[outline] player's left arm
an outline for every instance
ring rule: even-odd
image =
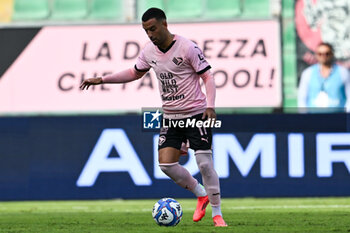
[[[211,118],[216,119],[215,104],[216,90],[215,81],[212,72],[209,70],[208,70],[202,74],[201,77],[202,78],[205,85],[207,101],[207,107],[204,113],[203,114],[203,119],[207,118]]]
[[[202,51],[197,45],[193,44],[191,45],[193,46],[189,46],[187,50],[187,54],[186,56],[194,70],[203,80],[205,85],[207,101],[207,107],[204,113],[203,114],[202,119],[209,118],[216,119],[215,104],[216,87],[215,84],[213,75],[210,70],[211,66],[209,64],[206,60],[204,55]]]

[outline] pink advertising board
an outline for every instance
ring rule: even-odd
[[[157,107],[161,106],[156,77],[152,71],[140,80],[126,84],[106,84],[92,88],[87,91],[82,91],[78,88],[82,80],[94,76],[123,70],[134,66],[137,55],[148,40],[147,36],[140,25],[122,25],[90,26],[49,26],[41,28],[30,42],[3,74],[0,79],[0,114],[27,113],[75,113],[133,111],[140,111],[142,107]],[[280,107],[282,102],[281,91],[281,65],[279,26],[277,21],[253,21],[177,24],[169,24],[169,30],[173,33],[182,35],[196,42],[203,51],[212,67],[217,87],[216,107]]]

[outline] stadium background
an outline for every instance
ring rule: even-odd
[[[168,195],[180,197],[191,197],[189,193],[177,187],[164,177],[156,165],[156,132],[142,132],[141,107],[158,107],[157,88],[152,73],[143,82],[111,88],[107,86],[84,93],[78,90],[79,81],[94,75],[116,71],[132,65],[138,50],[147,39],[140,25],[140,15],[149,7],[154,6],[164,9],[169,19],[169,28],[185,36],[190,36],[212,57],[207,59],[216,67],[223,66],[216,70],[217,80],[221,80],[218,96],[219,116],[223,121],[223,127],[214,133],[214,162],[221,179],[223,197],[346,196],[350,194],[349,180],[350,162],[349,114],[298,114],[296,107],[297,85],[301,70],[314,61],[313,53],[314,45],[323,40],[344,47],[336,47],[342,64],[349,66],[349,49],[344,41],[350,32],[338,33],[344,37],[330,38],[324,34],[333,32],[328,27],[322,28],[322,24],[343,22],[346,29],[350,1],[343,1],[339,4],[324,0],[313,1],[243,0],[232,1],[204,0],[183,1],[179,0],[73,0],[0,0],[0,52],[0,200],[33,200],[131,198],[156,198]],[[311,28],[305,16],[305,12],[324,19],[318,28]],[[191,157],[185,157],[182,162],[198,178],[198,172]],[[313,11],[321,2],[328,7]],[[310,2],[312,7],[307,9],[305,3]]]

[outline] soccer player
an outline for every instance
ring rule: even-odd
[[[216,119],[216,114],[214,109],[215,95],[215,82],[208,63],[204,57],[202,51],[191,41],[181,36],[172,34],[168,30],[165,12],[157,8],[150,8],[142,15],[142,25],[151,42],[148,42],[141,52],[134,67],[114,74],[88,79],[81,84],[80,89],[88,89],[90,85],[96,85],[104,83],[125,83],[139,79],[152,68],[156,73],[158,81],[165,121],[183,121],[187,119],[198,121],[209,119]],[[180,186],[193,192],[197,197],[197,206],[193,216],[193,221],[198,222],[204,217],[208,202],[212,207],[212,215],[215,226],[222,227],[228,226],[222,217],[219,178],[213,166],[211,145],[212,141],[211,129],[202,127],[183,128],[175,127],[161,127],[158,147],[159,157],[159,165],[162,171]],[[181,148],[184,142],[188,142],[190,148],[195,151],[196,161],[202,177],[204,187],[194,178],[190,174],[184,167],[179,164],[179,159],[181,155]],[[202,78],[206,89],[206,97],[201,90],[199,79]]]

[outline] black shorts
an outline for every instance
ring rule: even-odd
[[[182,143],[189,142],[189,148],[193,149],[194,151],[199,150],[207,150],[212,148],[212,133],[211,128],[197,127],[197,125],[193,125],[189,124],[189,127],[180,127],[179,125],[181,121],[186,125],[187,121],[202,121],[203,123],[202,116],[204,114],[200,114],[187,118],[182,119],[170,120],[165,118],[164,120],[167,127],[162,127],[160,130],[160,134],[158,144],[158,150],[166,147],[170,147],[175,148],[180,150]]]

